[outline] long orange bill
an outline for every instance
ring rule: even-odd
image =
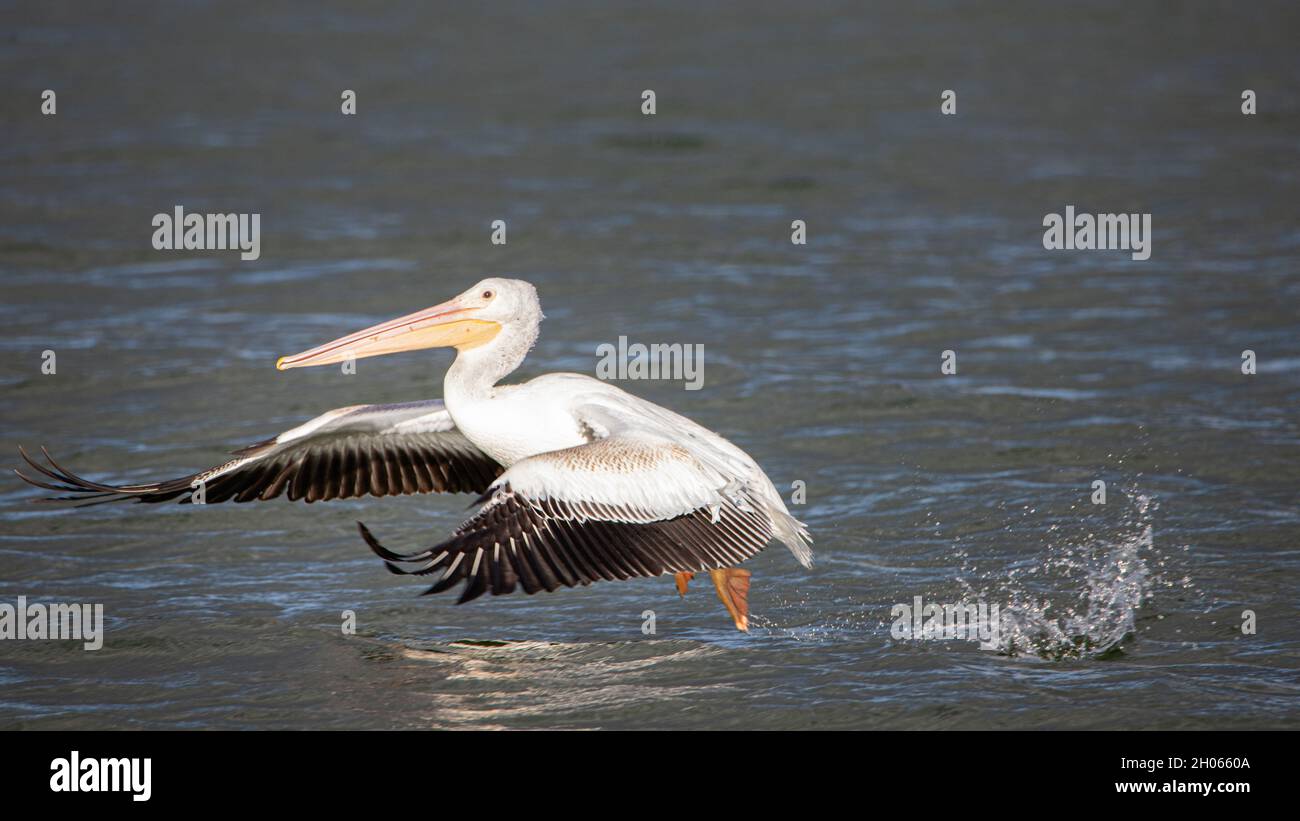
[[[502,328],[497,322],[475,319],[475,309],[464,307],[458,298],[433,307],[378,324],[292,356],[280,357],[275,366],[280,370],[340,363],[348,360],[427,348],[442,347],[470,348],[490,340]]]

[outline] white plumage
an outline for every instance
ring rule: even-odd
[[[236,453],[236,458],[215,468],[165,482],[114,486],[89,481],[56,465],[22,457],[56,485],[22,476],[32,484],[72,494],[61,498],[92,504],[116,500],[241,502],[280,496],[309,501],[422,492],[481,492],[480,509],[449,538],[407,556],[388,551],[361,525],[362,535],[395,573],[438,575],[430,593],[464,582],[462,602],[486,593],[547,590],[599,580],[675,573],[682,591],[691,573],[738,574],[727,585],[716,575],[720,595],[743,630],[748,573],[727,568],[753,555],[774,537],[784,543],[804,566],[811,566],[810,537],[756,461],[732,443],[687,418],[597,379],[574,373],[549,374],[518,385],[497,385],[523,361],[536,339],[542,315],[534,286],[519,280],[488,278],[447,303],[352,334],[276,363],[282,370],[434,346],[456,346],[459,354],[444,380],[444,400],[340,408]]]

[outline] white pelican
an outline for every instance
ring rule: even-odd
[[[244,502],[281,496],[308,501],[435,492],[480,492],[479,509],[447,539],[406,556],[386,550],[360,522],[361,536],[395,574],[438,575],[428,594],[465,582],[458,604],[490,592],[496,596],[522,588],[528,594],[602,580],[674,574],[681,595],[695,572],[708,571],[738,630],[748,630],[749,571],[735,567],[775,538],[785,543],[804,566],[811,566],[810,538],[757,463],[735,445],[688,419],[592,377],[571,373],[548,374],[519,385],[496,384],[519,366],[537,339],[542,314],[535,287],[522,280],[487,278],[448,302],[365,329],[276,362],[280,371],[432,347],[455,347],[458,355],[444,378],[444,400],[337,408],[276,437],[239,450],[226,464],[170,481],[116,486],[89,481],[60,467],[43,448],[47,466],[20,452],[29,465],[55,484],[17,474],[32,485],[74,495],[54,498],[92,504],[125,499],[141,502]]]

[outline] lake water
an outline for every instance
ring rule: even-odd
[[[16,447],[47,445],[59,461],[96,480],[139,481],[183,475],[334,406],[439,397],[447,351],[364,360],[350,377],[329,368],[277,373],[275,358],[452,296],[486,275],[521,276],[538,286],[548,319],[519,379],[559,369],[595,374],[597,345],[628,340],[704,345],[704,386],[634,380],[621,386],[692,417],[749,450],[787,496],[803,481],[817,564],[806,571],[778,544],[752,559],[754,629],[736,633],[705,579],[681,600],[666,577],[462,605],[383,571],[354,529],[358,519],[402,551],[438,541],[464,518],[469,497],[409,497],[314,504],[108,506],[53,512],[14,476],[0,483],[0,601],[102,602],[108,630],[101,651],[70,642],[0,641],[0,728],[1255,728],[1300,726],[1300,418],[1300,106],[1295,4],[1228,6],[856,4],[697,4],[362,8],[327,1],[310,17],[277,2],[175,3],[147,18],[122,7],[58,3],[0,10],[0,283],[0,445],[16,467]],[[151,218],[180,204],[190,211],[260,213],[262,256],[153,250]],[[1091,213],[1151,213],[1152,256],[1043,249],[1043,217],[1069,206]],[[1009,628],[991,643],[892,639],[893,606],[923,602],[998,604]],[[342,90],[357,91],[357,115],[340,114]],[[1242,115],[1241,90],[1256,91],[1258,114]],[[806,221],[808,244],[791,244],[791,221]],[[939,113],[942,90],[956,91],[956,115]],[[39,113],[45,88],[57,91],[57,114]],[[508,224],[507,245],[489,242],[496,219]],[[656,91],[655,116],[640,113],[644,89]],[[43,351],[57,353],[57,373],[41,373]],[[1256,374],[1242,374],[1242,351],[1255,351]],[[955,352],[956,374],[941,373],[943,351]]]

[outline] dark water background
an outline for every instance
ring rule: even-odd
[[[518,275],[537,284],[549,320],[520,376],[595,368],[595,346],[618,339],[705,345],[705,389],[642,381],[624,386],[693,417],[751,451],[781,489],[802,479],[819,563],[806,572],[779,546],[753,559],[755,630],[735,634],[706,583],[680,601],[665,578],[456,605],[384,572],[355,534],[359,518],[399,549],[433,542],[462,520],[467,499],[424,497],[308,505],[116,506],[50,513],[17,478],[0,479],[0,600],[103,602],[109,625],[104,650],[57,642],[0,641],[0,728],[484,727],[675,728],[1295,727],[1299,725],[1300,235],[1300,65],[1295,4],[633,4],[314,4],[312,13],[269,2],[132,5],[70,3],[0,4],[0,451],[41,444],[92,479],[140,481],[183,474],[334,406],[440,396],[446,351],[367,360],[348,378],[331,369],[276,373],[274,358],[451,296],[484,275]],[[890,640],[891,605],[925,599],[1000,603],[1021,628],[999,646]],[[174,207],[262,214],[262,257],[152,250],[150,218]],[[1081,211],[1153,213],[1153,256],[1043,251],[1041,219],[1071,203]],[[358,91],[358,116],[339,114],[341,90]],[[43,88],[58,91],[58,115],[39,115]],[[939,93],[957,90],[958,115],[939,115]],[[508,245],[489,244],[491,220],[508,221]],[[808,245],[789,243],[792,219],[808,221]],[[958,375],[939,374],[944,349],[958,352]],[[1240,114],[1244,88],[1257,91],[1259,114]],[[657,116],[639,113],[645,88],[658,92]],[[1094,479],[1108,481],[1108,504],[1089,503]],[[358,635],[341,634],[341,611],[356,611]],[[1240,373],[1242,350],[1257,352],[1258,374]],[[44,349],[57,351],[57,375],[40,374]],[[657,634],[641,634],[644,610],[655,610]],[[1259,632],[1239,629],[1249,608]]]

